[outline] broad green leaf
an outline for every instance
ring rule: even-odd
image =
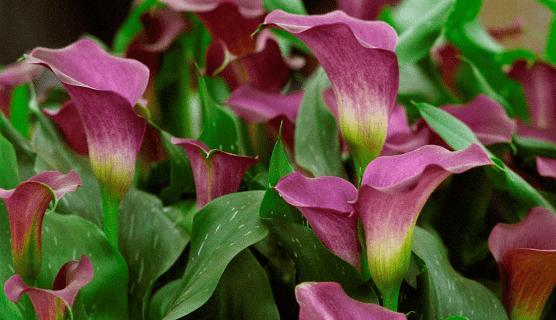
[[[107,241],[102,231],[94,224],[76,215],[61,215],[50,211],[45,217],[43,227],[43,259],[41,272],[38,278],[38,286],[49,289],[59,269],[66,262],[79,259],[82,255],[86,255],[91,259],[94,270],[93,281],[80,291],[80,296],[84,303],[87,314],[93,319],[126,319],[128,310],[128,298],[127,294],[128,272],[125,260]]]
[[[546,60],[553,64],[556,64],[556,13],[554,13],[552,18],[547,37],[546,43],[546,47],[545,52]]]
[[[472,144],[480,144],[477,138],[469,128],[463,123],[448,113],[440,109],[425,103],[417,103],[416,106],[426,122],[447,144],[455,150],[461,150],[466,148]],[[531,208],[537,206],[541,206],[549,209],[554,210],[550,203],[534,188],[489,151],[483,147],[493,162],[494,166],[487,168],[487,172],[489,172],[491,179],[497,188],[508,192],[517,200],[527,208]]]
[[[321,282],[328,281],[340,283],[346,292],[353,297],[365,301],[374,302],[378,301],[374,292],[364,281],[359,272],[350,265],[329,251],[316,237],[311,229],[307,227],[280,219],[269,219],[267,222],[271,231],[272,236],[276,238],[281,246],[283,246],[290,257],[294,261],[298,274],[298,282],[313,281]]]
[[[405,65],[400,65],[399,70],[399,91],[398,89],[399,99],[404,99],[409,101],[413,100],[438,101],[439,97],[438,89],[435,84],[423,70],[417,64],[407,64]]]
[[[126,194],[120,208],[120,250],[127,262],[129,270],[129,282],[128,289],[129,295],[130,315],[131,319],[144,319],[152,287],[156,280],[173,265],[181,254],[189,240],[189,236],[181,230],[177,226],[165,213],[160,200],[154,196],[133,188]]]
[[[13,90],[12,95],[10,107],[10,119],[15,129],[24,137],[28,137],[29,133],[29,120],[30,116],[29,103],[30,96],[28,90],[27,84],[24,84],[17,87]]]
[[[143,28],[143,26],[140,20],[142,14],[148,10],[154,7],[158,2],[158,0],[141,0],[138,5],[134,5],[131,9],[130,13],[117,32],[114,38],[114,43],[113,45],[115,53],[122,54],[127,50],[127,48],[132,41],[135,36],[140,33]]]
[[[55,170],[66,173],[74,169],[80,176],[83,185],[76,191],[69,193],[60,200],[57,211],[61,213],[76,214],[100,226],[102,225],[102,211],[100,203],[101,198],[100,189],[98,182],[90,167],[89,161],[85,158],[79,156],[71,150],[63,140],[52,123],[46,117],[40,113],[36,113],[37,123],[31,142],[35,151],[37,152],[37,157],[35,163],[35,168],[37,172],[48,170]]]
[[[556,158],[556,145],[550,142],[533,138],[514,136],[513,139],[513,143],[517,148],[519,154],[528,157],[540,156]]]
[[[452,1],[450,0],[442,0],[438,1],[422,0],[404,0],[397,6],[392,10],[392,19],[394,20],[396,29],[402,31],[406,30],[418,20],[425,15],[433,10],[436,5],[440,2]]]
[[[28,140],[25,139],[12,125],[1,112],[0,114],[0,132],[4,137],[7,140],[11,143],[16,153],[19,177],[21,180],[25,180],[35,174],[34,168],[35,156],[36,156]]]
[[[307,13],[302,0],[263,0],[264,9],[269,12],[273,10],[280,9],[290,13],[302,15],[306,15]]]
[[[508,319],[502,304],[491,291],[475,281],[465,278],[455,271],[449,262],[446,250],[438,238],[420,227],[416,227],[413,242],[413,251],[424,263],[423,281],[425,286],[420,290],[424,294],[423,305],[425,319],[443,319],[454,316],[463,316],[478,320],[483,319],[487,320]]]
[[[445,0],[441,1],[437,1],[433,7],[423,15],[418,17],[418,21],[412,21],[411,25],[401,33],[398,42],[396,49],[398,60],[400,65],[404,65],[414,63],[429,54],[432,47],[438,37],[454,3],[456,0]]]
[[[328,83],[328,81],[323,70],[319,69],[307,82],[305,92],[296,121],[295,138],[295,159],[298,164],[309,171],[315,176],[336,176],[345,177],[346,175],[341,159],[340,147],[336,122],[333,116],[327,108],[323,99],[322,94]]]
[[[233,153],[239,153],[239,139],[237,127],[237,120],[233,114],[228,110],[217,104],[210,95],[207,88],[205,77],[199,77],[199,94],[203,111],[203,129],[199,139],[208,145],[211,149],[217,149]]]
[[[266,218],[281,217],[293,221],[299,221],[300,216],[296,209],[284,202],[274,188],[280,179],[290,173],[294,172],[294,169],[289,160],[288,155],[285,149],[280,134],[280,137],[275,144],[270,161],[268,177],[268,184],[260,209],[260,216]]]
[[[161,197],[165,203],[173,203],[181,199],[182,195],[187,192],[194,193],[194,183],[190,164],[182,148],[173,144],[171,141],[171,135],[163,130],[160,130],[160,135],[163,146],[168,155],[170,163],[170,184],[162,190]]]
[[[173,299],[178,295],[181,288],[181,281],[178,279],[167,283],[157,291],[154,294],[149,305],[148,320],[160,320],[165,310],[168,310]]]
[[[261,319],[276,320],[280,320],[280,315],[276,306],[268,278],[264,270],[249,249],[245,249],[236,256],[230,263],[226,269],[212,297],[204,306],[188,316],[187,319],[204,320],[225,320],[230,319],[257,320]]]
[[[261,201],[264,193],[260,191],[250,191],[225,195],[214,200],[201,209],[195,216],[189,258],[186,270],[180,281],[180,287],[178,295],[174,298],[168,308],[163,314],[163,320],[178,319],[196,310],[208,300],[216,288],[219,280],[231,260],[240,252],[251,245],[267,237],[268,231],[259,219],[258,214]]]
[[[168,207],[164,207],[164,213],[176,226],[182,230],[188,235],[192,235],[194,215],[198,212],[196,204],[194,199],[184,201],[180,202]]]
[[[12,189],[16,187],[19,181],[19,177],[17,163],[17,159],[15,150],[12,144],[0,133],[0,188],[7,189]]]

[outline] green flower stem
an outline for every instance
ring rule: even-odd
[[[396,286],[398,287],[393,288],[382,293],[383,297],[383,306],[393,311],[397,311],[398,305],[398,300],[400,288],[400,286]]]
[[[104,187],[101,187],[102,199],[103,221],[103,229],[106,237],[109,243],[118,251],[119,245],[118,239],[119,231],[119,209],[120,199],[111,192]]]

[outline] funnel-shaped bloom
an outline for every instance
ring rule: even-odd
[[[43,109],[42,111],[52,120],[59,129],[64,139],[71,148],[79,154],[84,155],[88,155],[87,136],[83,124],[74,103],[70,100],[65,102],[60,109],[56,110]]]
[[[516,126],[515,121],[508,117],[504,109],[501,105],[485,95],[480,95],[468,104],[461,106],[451,105],[443,106],[442,109],[448,112],[466,124],[476,135],[482,144],[487,145],[510,142]]]
[[[27,286],[19,275],[15,275],[6,281],[4,288],[6,296],[13,302],[17,302],[25,292],[29,296],[39,320],[58,320],[65,319],[66,308],[71,308],[80,289],[90,283],[93,277],[93,267],[90,260],[87,256],[82,256],[79,261],[71,261],[63,265],[59,271],[54,281],[52,290],[32,287]]]
[[[348,145],[358,165],[358,170],[362,172],[366,165],[379,154],[385,142],[389,115],[395,103],[398,87],[398,70],[397,59],[394,50],[397,39],[396,33],[387,23],[372,21],[365,21],[353,18],[340,11],[336,11],[323,15],[303,16],[290,14],[277,10],[270,13],[265,20],[265,24],[275,25],[295,35],[307,45],[319,61],[330,78],[335,95],[338,101],[339,126],[343,137]]]
[[[355,208],[362,222],[365,233],[368,266],[374,281],[384,297],[385,301],[395,301],[397,297],[397,292],[409,265],[412,237],[415,225],[420,212],[432,192],[450,175],[456,173],[461,173],[477,166],[490,165],[491,161],[483,149],[477,145],[472,145],[463,151],[451,152],[441,147],[428,145],[411,152],[396,156],[386,156],[375,159],[367,168],[363,177],[358,199]]]
[[[284,200],[291,205],[296,207],[300,210],[324,245],[335,254],[361,271],[361,251],[357,231],[357,219],[352,204],[357,198],[357,189],[349,182],[337,177],[328,177],[308,178],[296,172],[285,177],[276,185],[276,189]]]
[[[33,78],[39,74],[42,68],[40,66],[30,65],[24,62],[17,62],[6,67],[0,71],[0,111],[6,115],[9,115],[9,110],[11,98],[11,95],[13,88],[21,84],[32,81]]]
[[[85,129],[92,169],[102,185],[120,199],[127,191],[131,183],[135,168],[135,162],[145,131],[146,121],[135,113],[134,108],[146,88],[149,76],[148,68],[137,61],[115,57],[106,53],[91,40],[81,40],[62,49],[35,48],[28,57],[28,62],[43,65],[51,69],[65,87],[78,112]]]
[[[65,175],[58,172],[49,171],[41,173],[18,185],[15,189],[9,190],[0,189],[0,199],[4,201],[10,225],[12,259],[15,271],[25,279],[33,279],[40,270],[41,263],[42,223],[47,207],[52,200],[59,199],[69,192],[75,191],[81,183],[79,176],[73,171]]]
[[[339,9],[347,13],[348,15],[365,20],[373,20],[377,18],[382,8],[387,5],[393,5],[400,1],[398,0],[337,0]]]
[[[196,188],[197,204],[199,208],[217,197],[237,191],[246,172],[252,166],[258,161],[256,158],[241,156],[217,150],[210,150],[206,145],[199,141],[191,139],[183,139],[172,137],[172,143],[181,146],[185,151],[191,164]]]
[[[497,263],[501,275],[505,305],[512,319],[525,319],[529,320],[540,319],[545,304],[556,284],[556,215],[543,208],[533,208],[524,220],[516,224],[497,224],[492,231],[488,239],[489,248]]]
[[[332,282],[307,282],[297,285],[295,292],[297,301],[300,306],[299,320],[306,320],[337,319],[364,320],[406,320],[405,314],[390,311],[378,305],[368,303],[364,303],[353,299],[346,294],[338,283]]]

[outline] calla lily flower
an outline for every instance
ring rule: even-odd
[[[556,159],[547,158],[541,157],[537,157],[536,162],[536,164],[538,172],[541,176],[555,178],[556,180]]]
[[[52,70],[64,86],[77,110],[83,124],[87,138],[89,156],[93,171],[103,186],[116,197],[121,199],[129,188],[135,169],[135,161],[146,129],[146,121],[135,113],[134,107],[146,88],[150,72],[147,67],[135,60],[120,58],[109,55],[90,40],[81,40],[61,49],[35,48],[27,58],[28,63],[43,65]]]
[[[85,142],[87,141],[87,135],[79,114],[75,105],[70,99],[61,106],[59,110],[42,109],[43,113],[49,117],[59,129],[62,136],[69,146],[76,152],[81,155],[88,155],[88,146]]]
[[[10,109],[9,111],[12,90],[18,85],[32,81],[40,72],[42,68],[40,66],[30,65],[24,62],[17,62],[6,67],[0,71],[0,111],[9,117]]]
[[[539,207],[531,210],[522,222],[515,224],[497,224],[492,231],[488,239],[489,248],[497,263],[501,276],[504,298],[504,303],[512,319],[525,319],[529,320],[540,319],[545,305],[556,284],[556,216],[548,210]]]
[[[307,282],[297,285],[295,292],[297,301],[300,306],[299,320],[306,320],[337,319],[365,320],[405,320],[406,316],[404,314],[391,311],[374,304],[364,303],[353,299],[346,294],[338,283],[332,282]]]
[[[79,261],[71,261],[63,265],[59,271],[54,281],[52,290],[30,287],[26,284],[19,275],[15,275],[6,281],[4,288],[6,295],[11,301],[15,302],[19,301],[24,294],[28,295],[33,305],[39,320],[56,320],[65,319],[66,309],[72,307],[75,299],[80,289],[90,283],[93,277],[93,267],[90,260],[87,256],[82,256]]]
[[[324,15],[303,16],[290,14],[277,9],[265,17],[265,24],[279,27],[295,35],[310,48],[328,75],[338,102],[339,125],[342,135],[349,147],[357,163],[358,171],[362,172],[368,163],[380,154],[386,138],[389,115],[395,104],[398,87],[398,70],[397,59],[394,51],[397,39],[396,32],[387,23],[372,21],[365,21],[350,17],[338,10]]]
[[[182,147],[186,153],[191,164],[196,189],[197,201],[197,207],[201,207],[210,201],[220,196],[231,193],[236,192],[239,188],[244,175],[250,167],[254,165],[258,160],[255,158],[237,155],[217,150],[210,150],[206,145],[199,141],[191,139],[184,139],[172,137],[172,143]]]
[[[385,305],[395,308],[399,287],[408,268],[411,251],[412,236],[419,213],[433,191],[450,175],[464,172],[475,167],[492,164],[489,158],[481,146],[473,145],[462,151],[451,152],[439,146],[427,145],[411,152],[400,155],[379,157],[369,164],[364,174],[359,192],[348,181],[335,177],[307,178],[298,173],[293,173],[285,177],[277,184],[276,189],[284,200],[291,205],[297,207],[306,218],[323,244],[340,257],[360,270],[360,249],[357,230],[357,217],[361,220],[365,235],[367,254],[367,261],[372,278],[383,295]]]
[[[498,143],[507,143],[511,141],[516,127],[515,121],[509,118],[503,107],[498,103],[488,97],[483,95],[478,95],[474,100],[467,104],[462,106],[452,105],[443,106],[442,109],[453,115],[464,123],[472,130],[483,145],[490,145]]]
[[[383,149],[381,155],[391,155],[400,154],[412,151],[429,143],[431,132],[427,127],[416,128],[412,128],[409,124],[405,109],[401,106],[397,105],[393,110],[389,121],[386,141]]]
[[[393,5],[397,4],[400,0],[337,0],[339,9],[347,13],[348,15],[365,20],[373,20],[377,18],[382,8],[388,5]]]
[[[0,198],[4,202],[10,224],[11,244],[11,250],[14,270],[25,279],[32,279],[39,273],[41,264],[42,232],[42,223],[47,208],[51,201],[62,198],[66,193],[74,191],[82,184],[78,174],[72,171],[67,174],[51,171],[47,171],[34,176],[28,180],[18,185],[15,189],[9,190],[0,189]]]

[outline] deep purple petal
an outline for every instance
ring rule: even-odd
[[[398,69],[396,56],[393,51],[397,40],[396,32],[386,23],[366,21],[353,18],[340,11],[336,11],[323,15],[302,16],[289,14],[276,9],[266,17],[265,23],[277,26],[295,35],[308,45],[330,78],[338,103],[339,124],[343,137],[349,146],[361,169],[379,154],[385,141],[389,114],[395,103],[398,86]]]
[[[324,245],[335,254],[359,270],[361,269],[360,247],[357,232],[357,219],[351,203],[357,198],[357,189],[349,182],[337,177],[328,177],[308,178],[296,172],[285,177],[276,185],[276,189],[284,200],[291,205],[296,207],[300,210]]]
[[[397,4],[400,0],[337,0],[339,9],[347,13],[348,15],[365,20],[373,20],[377,18],[382,8],[387,5],[392,5]]]
[[[10,224],[11,245],[13,264],[15,271],[26,279],[32,279],[40,270],[41,260],[42,226],[44,215],[49,204],[55,197],[59,199],[69,192],[74,191],[82,184],[78,174],[72,171],[65,175],[55,171],[48,171],[41,173],[18,185],[15,189],[9,190],[0,189],[0,197],[4,202]]]
[[[134,174],[136,157],[140,149],[146,126],[146,121],[134,112],[135,105],[144,92],[148,82],[149,74],[148,68],[137,61],[115,57],[106,53],[91,40],[81,40],[63,49],[51,49],[37,48],[33,50],[28,58],[28,62],[48,66],[64,85],[77,109],[85,129],[92,168],[102,185],[109,188],[117,196],[121,197],[127,192]]]
[[[406,320],[405,314],[390,311],[378,305],[368,303],[364,303],[353,299],[347,295],[339,284],[334,282],[307,282],[297,285],[295,292],[297,301],[300,306],[299,320],[320,320],[324,319],[345,320]]]
[[[397,105],[391,113],[389,122],[386,141],[383,149],[381,155],[393,155],[400,154],[412,151],[429,143],[431,132],[427,127],[423,127],[417,130],[412,129],[409,124],[405,109],[401,106]]]
[[[215,9],[225,3],[235,4],[243,15],[249,17],[262,15],[264,13],[261,0],[163,0],[161,1],[176,11],[201,12],[207,12]]]
[[[58,273],[54,283],[53,290],[30,287],[26,285],[19,275],[15,275],[6,281],[4,288],[6,295],[11,301],[16,302],[20,299],[23,294],[27,293],[33,305],[39,320],[54,320],[63,319],[66,311],[66,306],[72,307],[74,300],[80,289],[88,284],[92,280],[94,271],[90,259],[86,256],[82,256],[79,261],[71,261],[63,265]]]
[[[516,128],[515,121],[508,117],[503,107],[488,96],[480,95],[471,102],[463,106],[449,105],[441,108],[448,112],[466,124],[476,135],[483,145],[487,145],[499,143],[509,143],[512,139],[512,135]]]
[[[489,248],[498,264],[501,276],[505,306],[514,319],[540,319],[544,306],[556,284],[556,215],[546,209],[538,207],[531,210],[522,222],[515,224],[497,224],[493,229],[488,239]]]
[[[207,146],[200,142],[192,139],[184,139],[172,137],[172,143],[181,146],[187,154],[191,165],[196,188],[197,202],[197,206],[200,208],[210,201],[220,196],[231,193],[236,192],[239,188],[244,175],[250,167],[257,163],[258,159],[250,157],[236,155],[218,150],[209,150]]]
[[[556,178],[556,159],[551,158],[537,157],[536,159],[536,163],[537,169],[540,175],[546,177]]]
[[[63,106],[58,110],[41,109],[55,124],[60,131],[64,139],[73,150],[82,155],[87,155],[88,151],[87,138],[84,127],[76,107],[71,100],[63,104]]]
[[[234,111],[237,115],[249,122],[256,123],[262,123],[270,121],[281,116],[287,118],[290,122],[295,123],[297,115],[301,102],[303,96],[303,92],[298,92],[285,95],[276,93],[265,92],[247,85],[244,85],[233,91],[227,103]]]
[[[477,145],[472,145],[463,151],[451,152],[439,146],[428,145],[411,152],[395,156],[385,156],[375,159],[367,168],[363,178],[358,200],[355,206],[364,228],[367,248],[367,259],[370,271],[376,284],[384,295],[394,294],[401,282],[409,264],[412,237],[416,221],[421,210],[429,197],[439,184],[451,174],[463,172],[478,166],[489,165],[491,161],[483,149]]]

